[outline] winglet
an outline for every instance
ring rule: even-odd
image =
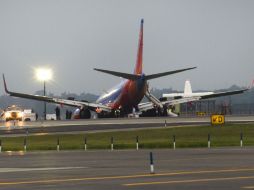
[[[9,94],[11,92],[8,91],[6,83],[4,73],[3,76],[3,80],[4,84],[5,92]]]

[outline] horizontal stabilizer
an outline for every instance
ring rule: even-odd
[[[125,73],[113,71],[108,70],[98,69],[94,68],[94,70],[105,73],[120,77],[127,79],[133,80],[137,80],[141,77],[138,75]]]
[[[196,67],[193,67],[189,68],[183,69],[171,71],[160,73],[148,75],[145,76],[146,81],[147,80],[149,80],[165,76],[181,72],[193,69],[197,68]]]
[[[131,80],[137,80],[141,78],[141,75],[131,74],[119,72],[107,70],[99,69],[94,68],[94,70],[105,73],[116,76]],[[147,75],[144,76],[144,80],[149,80],[165,76],[181,72],[193,69],[197,68],[196,67],[193,67],[189,68],[183,69],[171,71],[160,73],[155,74]]]

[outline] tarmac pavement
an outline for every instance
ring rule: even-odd
[[[254,148],[222,148],[216,149],[212,148],[194,149],[178,149],[146,150],[82,151],[62,151],[30,152],[26,153],[22,152],[8,152],[0,154],[0,189],[58,189],[62,190],[73,189],[140,189],[205,189],[254,189]],[[150,174],[150,165],[149,154],[151,150],[153,152],[154,162],[155,174]]]

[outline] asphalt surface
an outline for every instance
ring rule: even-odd
[[[46,190],[55,189],[63,190],[76,189],[92,189],[96,190],[107,189],[129,189],[133,190],[152,189],[186,189],[190,190],[195,189],[232,189],[254,189],[254,148],[225,148],[221,149],[200,149],[152,150],[154,159],[155,174],[150,174],[149,150],[109,151],[90,151],[38,152],[27,153],[21,152],[9,152],[0,154],[0,189],[8,189],[12,190],[21,189],[48,189]]]
[[[63,133],[86,132],[106,131],[113,130],[123,130],[134,129],[149,128],[164,127],[166,122],[166,127],[185,126],[202,125],[206,125],[210,124],[210,117],[180,117],[176,118],[165,117],[155,118],[129,118],[107,119],[99,119],[77,120],[49,121],[25,122],[12,122],[14,121],[0,123],[0,136],[17,135],[38,134]],[[228,116],[224,119],[226,123],[243,123],[254,122],[254,116]]]

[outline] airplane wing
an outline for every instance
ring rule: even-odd
[[[201,99],[215,98],[218,97],[232,95],[239,94],[244,92],[250,89],[248,88],[239,90],[232,91],[220,92],[207,95],[201,96]]]
[[[224,96],[239,94],[244,92],[250,89],[243,89],[241,90],[230,91],[214,93],[213,94],[197,96],[189,97],[182,98],[169,100],[161,102],[164,106],[165,104],[169,105],[172,105],[184,103],[189,102],[198,101],[204,99],[214,98]]]
[[[185,97],[187,98],[174,99],[160,102],[164,105],[167,105],[168,106],[180,104],[190,102],[197,101],[201,99],[200,97]]]
[[[161,109],[162,109],[166,106],[169,106],[184,103],[192,101],[196,101],[200,100],[200,97],[188,97],[177,99],[168,100],[164,101],[161,101],[155,97],[155,96],[151,94],[149,90],[147,90],[147,92],[145,94],[146,98],[150,101],[145,103],[140,103],[138,106],[139,110],[142,111],[146,111],[153,108],[157,107]]]
[[[102,111],[111,112],[111,108],[107,106],[101,104],[85,102],[81,101],[71,100],[45,96],[37,95],[26,94],[22,93],[14,92],[8,90],[7,87],[4,75],[3,74],[3,78],[4,84],[5,92],[11,96],[23,98],[36,100],[40,101],[44,101],[52,103],[60,104],[65,105],[82,108],[86,107],[89,109],[94,110],[98,108],[102,110]]]
[[[164,101],[162,101],[160,102],[162,106],[171,106],[179,104],[193,101],[197,101],[200,100],[200,97],[189,97],[187,98],[175,99]],[[139,111],[146,111],[152,109],[156,107],[160,107],[159,106],[152,102],[147,102],[143,103],[140,103],[138,106]]]
[[[167,106],[171,106],[184,103],[198,101],[203,99],[214,98],[223,96],[239,94],[249,90],[248,88],[246,89],[245,89],[233,91],[220,92],[208,95],[200,96],[188,97],[176,99],[168,100],[164,101],[160,101],[155,97],[149,93],[146,94],[146,97],[151,101],[149,102],[141,103],[138,105],[139,111],[146,111],[150,109],[152,109],[156,107]]]
[[[155,107],[154,103],[150,102],[144,102],[146,103],[142,103],[138,104],[138,108],[140,112],[146,111],[151,109],[155,108]]]

